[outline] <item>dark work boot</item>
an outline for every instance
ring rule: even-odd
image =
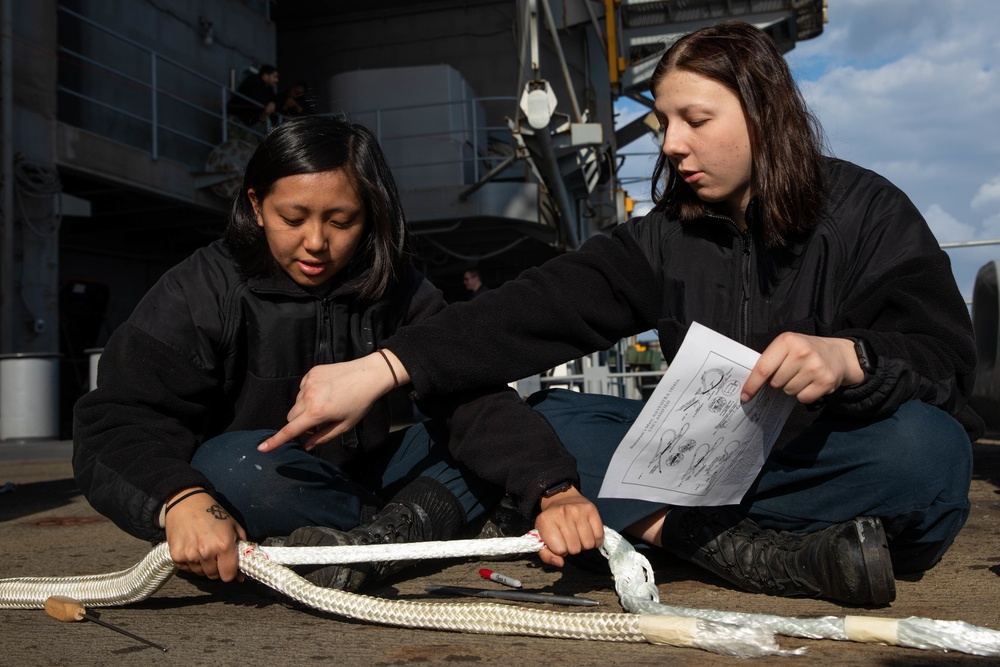
[[[874,517],[861,517],[812,533],[779,532],[760,528],[755,522],[727,508],[693,508],[675,507],[668,511],[661,538],[663,548],[673,554],[702,567],[745,590],[773,595],[821,598],[854,605],[885,605],[895,599],[895,584],[887,541],[880,520]]]
[[[296,529],[286,538],[284,546],[331,546],[405,543],[449,539],[464,524],[465,514],[457,499],[440,482],[422,477],[413,481],[399,493],[367,523],[345,532],[327,527],[308,526]],[[312,566],[307,573],[304,568],[296,568],[310,581],[320,586],[350,591],[359,590],[363,585],[373,583],[398,571],[413,561],[378,562]]]
[[[467,526],[467,535],[462,536],[471,539],[482,539],[523,536],[533,528],[532,522],[521,514],[513,498],[506,496],[488,511],[473,525]],[[515,554],[510,557],[515,560],[522,558],[524,554]]]
[[[370,563],[352,563],[348,564],[295,566],[294,570],[316,585],[346,591],[356,591],[366,582],[371,570]],[[293,547],[345,546],[358,544],[349,532],[321,526],[308,526],[296,529],[278,546]]]

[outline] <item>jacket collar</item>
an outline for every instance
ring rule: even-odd
[[[327,286],[327,291],[322,293],[311,292],[297,283],[280,268],[275,268],[266,274],[247,278],[246,283],[248,288],[253,292],[263,294],[276,294],[298,298],[323,298],[353,296],[357,293],[357,286],[370,272],[371,268],[366,269],[358,274],[336,275]]]
[[[747,229],[752,231],[760,224],[761,216],[761,210],[759,196],[754,196],[749,200],[745,214],[745,221],[747,225]],[[701,222],[706,219],[715,220],[721,220],[729,223],[738,231],[739,225],[728,213],[711,206],[705,206],[703,215],[692,221],[694,223]]]

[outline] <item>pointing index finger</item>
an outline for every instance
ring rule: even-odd
[[[288,423],[273,435],[266,439],[258,445],[258,450],[262,452],[268,452],[286,444],[300,435],[307,429],[297,426],[294,421]]]

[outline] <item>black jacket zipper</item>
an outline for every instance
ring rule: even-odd
[[[752,236],[748,229],[740,233],[743,246],[742,259],[742,294],[740,310],[739,337],[737,341],[744,345],[747,345],[747,337],[749,329],[749,304],[751,289]]]
[[[336,360],[333,357],[332,325],[332,320],[331,309],[332,299],[327,298],[317,299],[317,306],[320,310],[319,317],[319,331],[317,355],[317,363],[320,364],[332,363]]]

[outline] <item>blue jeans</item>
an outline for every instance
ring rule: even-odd
[[[466,520],[471,521],[485,512],[485,506],[499,500],[500,492],[459,469],[446,448],[433,440],[422,424],[407,429],[398,448],[382,474],[378,488],[367,488],[330,463],[304,450],[301,445],[293,442],[268,453],[258,452],[257,445],[275,432],[270,430],[228,432],[206,441],[196,452],[190,464],[211,481],[221,504],[229,510],[245,529],[250,540],[260,540],[267,537],[285,535],[302,526],[324,526],[347,530],[356,526],[407,483],[420,476],[431,478],[443,484],[459,501],[466,513]]]
[[[819,421],[779,451],[773,451],[740,507],[763,528],[808,533],[864,515],[878,516],[883,523],[896,573],[922,572],[939,561],[966,521],[970,508],[968,496],[972,470],[972,447],[962,426],[943,410],[915,400],[903,405],[890,417],[868,421]],[[580,394],[561,389],[537,393],[527,401],[546,417],[578,463],[583,494],[596,503],[606,525],[619,531],[664,508],[662,504],[638,500],[598,498],[605,472],[616,447],[643,408],[642,402],[601,395]]]

